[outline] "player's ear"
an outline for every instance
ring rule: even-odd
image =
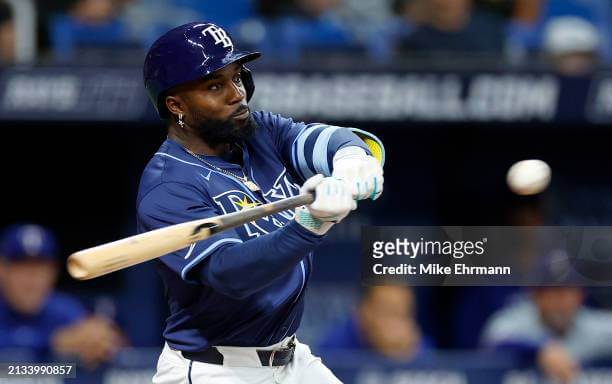
[[[175,115],[184,114],[185,112],[183,106],[182,100],[177,96],[169,95],[165,97],[165,103],[166,107],[171,114]]]

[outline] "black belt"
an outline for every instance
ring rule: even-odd
[[[262,366],[283,366],[289,364],[293,358],[295,347],[294,339],[292,339],[286,347],[273,350],[255,350],[258,356]],[[211,364],[223,365],[224,357],[216,347],[210,347],[204,350],[196,352],[181,352],[184,357],[190,360]]]

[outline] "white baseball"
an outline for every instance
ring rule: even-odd
[[[551,179],[551,169],[547,163],[541,160],[533,159],[516,162],[511,166],[507,174],[506,179],[509,188],[515,193],[519,195],[533,195],[543,192],[548,186]]]

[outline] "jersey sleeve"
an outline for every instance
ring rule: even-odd
[[[332,162],[334,154],[341,148],[348,146],[357,146],[363,148],[368,154],[372,154],[367,145],[349,128],[318,123],[306,124],[302,122],[295,122],[291,119],[267,112],[261,112],[256,117],[271,133],[275,146],[283,158],[285,164],[290,165],[298,176],[305,180],[316,174],[322,174],[329,177],[332,172]]]
[[[141,233],[184,222],[217,216],[223,213],[216,210],[203,194],[190,185],[176,182],[166,182],[155,187],[142,198],[137,209],[138,232]],[[180,275],[183,280],[196,283],[196,281],[188,279],[188,273],[214,252],[219,250],[226,246],[242,242],[237,232],[232,228],[209,238],[196,242],[185,248],[161,257],[160,260],[173,271]]]
[[[183,249],[161,257],[160,260],[186,282],[195,284],[202,283],[230,297],[242,299],[264,288],[289,271],[322,241],[325,237],[313,234],[293,220],[283,227],[268,234],[243,242],[235,230],[227,230]],[[138,218],[139,232],[152,230],[188,221],[216,216],[222,214],[211,207],[202,194],[190,185],[179,183],[164,183],[157,186],[142,199],[138,207]]]

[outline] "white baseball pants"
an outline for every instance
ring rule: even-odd
[[[158,360],[157,371],[153,379],[153,384],[342,384],[340,380],[322,363],[321,359],[313,355],[309,347],[295,340],[296,345],[293,360],[288,365],[276,367],[261,366],[255,349],[273,349],[285,346],[290,341],[289,337],[274,345],[263,348],[229,347],[216,347],[224,356],[224,365],[211,364],[194,361],[184,358],[180,352],[172,349],[166,344]]]

